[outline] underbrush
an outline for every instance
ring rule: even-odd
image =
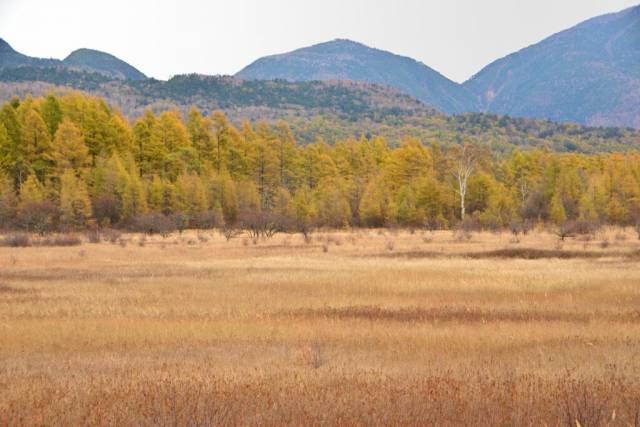
[[[56,235],[44,237],[35,237],[22,233],[16,233],[14,234],[10,234],[0,238],[0,247],[19,247],[42,246],[46,247],[67,246],[77,246],[82,244],[82,240],[78,236],[72,235]]]

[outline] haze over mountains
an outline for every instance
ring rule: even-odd
[[[395,110],[404,114],[422,108],[426,112],[431,106],[445,113],[484,112],[597,126],[626,126],[640,128],[640,5],[620,12],[594,18],[489,64],[464,84],[458,84],[420,62],[348,40],[336,40],[296,50],[292,52],[260,58],[236,74],[235,78],[185,76],[165,82],[149,79],[139,70],[110,54],[89,49],[78,49],[63,60],[35,58],[16,52],[9,44],[0,39],[0,81],[5,83],[3,95],[11,91],[11,85],[19,84],[22,91],[30,81],[32,88],[42,89],[45,84],[71,87],[108,96],[110,100],[129,105],[123,109],[135,112],[146,106],[174,104],[181,108],[189,101],[205,108],[252,108],[256,111],[277,108],[318,111],[318,106],[330,106],[333,112],[352,116],[358,111],[380,111],[373,103],[380,103],[387,112]],[[292,85],[285,82],[304,82],[323,81],[329,93],[341,95],[331,99],[322,95],[317,86]],[[420,108],[400,96],[398,90],[424,103]],[[271,84],[246,84],[241,80],[285,80]],[[374,85],[347,85],[335,82],[345,80]],[[304,90],[310,90],[306,101]],[[381,86],[395,88],[386,91]]]

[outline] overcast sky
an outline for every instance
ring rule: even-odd
[[[462,82],[492,61],[591,17],[620,10],[638,4],[638,0],[318,0],[162,0],[0,0],[0,35],[18,51],[33,56],[63,58],[76,48],[87,47],[109,52],[132,64],[148,75],[161,79],[180,73],[233,74],[260,56],[290,51],[304,46],[337,38],[347,38],[378,48],[415,58],[455,81]]]

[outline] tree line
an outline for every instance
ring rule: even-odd
[[[319,137],[313,144],[297,145],[288,123],[246,122],[237,127],[220,111],[204,116],[195,106],[184,116],[179,111],[147,112],[131,122],[102,99],[77,92],[56,96],[15,98],[0,108],[0,228],[19,228],[38,232],[99,226],[126,227],[152,231],[172,226],[179,228],[248,227],[257,233],[268,233],[280,228],[305,232],[314,227],[403,227],[450,228],[461,224],[492,229],[522,227],[539,222],[564,226],[571,223],[585,228],[604,223],[625,225],[640,224],[640,153],[633,152],[587,155],[536,149],[516,150],[508,154],[491,153],[481,140],[468,139],[458,144],[441,145],[438,140],[424,141],[409,137],[392,146],[382,137],[349,138],[328,143]]]

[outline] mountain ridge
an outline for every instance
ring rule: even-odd
[[[0,69],[6,69],[19,67],[64,68],[77,69],[103,75],[112,78],[121,79],[142,80],[148,77],[131,65],[111,54],[97,50],[84,48],[75,50],[72,52],[63,60],[51,58],[41,58],[28,56],[17,51],[5,40],[0,37]]]
[[[597,127],[633,127],[640,130],[640,4],[620,11],[591,18],[490,63],[462,84],[457,83],[419,61],[346,39],[337,39],[258,59],[236,73],[236,77],[244,80],[327,81],[351,81],[383,85],[402,92],[429,106],[450,114],[478,112],[579,124]],[[54,70],[50,76],[44,76],[42,70],[65,69],[93,73],[109,78],[146,82],[150,80],[140,70],[108,53],[89,49],[77,49],[63,60],[30,57],[16,51],[4,40],[0,38],[0,70],[6,70],[5,78],[23,81],[30,76],[37,82],[61,83],[86,90],[105,83],[85,73],[72,74],[81,81],[69,81],[70,74],[63,77]],[[10,70],[24,66],[22,78]],[[204,85],[200,82],[189,80],[200,91]],[[215,103],[220,96],[217,92],[207,104]],[[163,101],[146,97],[151,104]],[[268,84],[259,89],[270,91]],[[206,97],[207,93],[199,93],[198,97]],[[192,90],[183,85],[182,91]]]
[[[147,79],[147,76],[133,66],[111,54],[97,50],[85,48],[81,48],[73,51],[61,62],[67,66],[101,73],[114,78],[134,80],[142,80]]]
[[[240,70],[235,76],[247,80],[264,80],[283,79],[288,81],[339,80],[352,80],[387,85],[403,91],[427,104],[447,113],[460,113],[465,111],[465,106],[470,98],[470,94],[466,94],[466,90],[437,71],[414,59],[371,47],[348,39],[334,39],[334,40],[301,48],[285,53],[266,56],[257,60]]]
[[[605,125],[640,127],[640,6],[634,6],[619,12],[594,17],[499,59],[486,66],[463,84],[476,98],[479,111],[527,117],[539,117],[557,121],[570,121],[594,126]]]
[[[293,51],[260,58],[238,72],[236,77],[267,80],[281,78],[292,81],[325,80],[338,77],[359,81],[370,81],[395,87],[446,113],[484,112],[565,122],[572,122],[593,126],[628,126],[640,128],[640,4],[620,11],[593,17],[492,62],[461,84],[456,83],[418,61],[348,40],[339,39],[302,48]],[[390,55],[396,68],[407,59],[422,67],[417,72],[426,74],[413,80],[419,83],[413,86],[399,73],[394,77],[367,74],[356,67],[373,68],[365,61],[369,51]],[[358,47],[363,49],[358,58],[349,58],[351,67],[345,70],[340,50],[331,47]],[[432,91],[419,92],[426,87]]]

